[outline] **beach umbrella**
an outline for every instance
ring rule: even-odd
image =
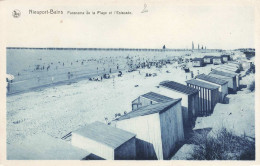
[[[14,78],[14,76],[10,74],[6,74],[6,78],[9,80],[13,80]]]

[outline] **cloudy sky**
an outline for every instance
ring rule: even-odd
[[[105,2],[97,4],[90,3],[67,5],[63,4],[63,6],[38,4],[25,5],[23,4],[16,4],[6,8],[7,34],[6,32],[7,42],[7,46],[26,47],[104,47],[108,48],[112,47],[135,48],[160,48],[165,44],[167,48],[190,48],[193,40],[196,48],[198,43],[201,45],[205,45],[209,48],[214,48],[229,49],[247,47],[254,47],[254,7],[250,4],[246,5],[230,4],[197,4],[193,5],[188,3],[183,4],[146,2],[142,1],[128,4],[111,2],[113,3]],[[85,12],[100,11],[106,12],[113,11],[130,11],[132,15],[101,15],[97,14],[93,15],[68,15],[67,11]],[[43,11],[51,9],[64,11],[62,15],[33,15],[28,13],[30,9],[37,11]],[[19,9],[22,15],[18,18],[13,18],[11,13],[15,9]],[[146,3],[148,12],[141,13]]]

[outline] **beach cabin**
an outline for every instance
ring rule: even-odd
[[[230,68],[230,66],[223,65],[219,66],[212,69],[218,70],[222,70],[220,71],[224,70],[229,71],[235,73],[239,73],[239,69],[231,66]]]
[[[199,91],[195,89],[185,85],[181,84],[177,82],[171,81],[164,81],[160,83],[160,87],[161,88],[157,89],[159,93],[167,96],[173,98],[182,98],[182,110],[183,120],[185,131],[186,132],[187,131],[195,125],[195,121],[197,116],[198,116],[199,110]]]
[[[96,121],[96,122],[90,124],[74,132],[72,132],[72,135],[71,144],[76,147],[83,149],[99,157],[102,159],[113,160],[133,160],[137,157],[136,156],[135,137],[136,135],[127,131],[122,130]]]
[[[221,55],[222,59],[224,63],[230,61],[230,55]]]
[[[194,79],[192,79],[187,81],[186,80],[187,86],[200,90],[199,91],[199,115],[202,116],[207,116],[214,112],[213,111],[215,106],[219,101],[219,87],[215,85],[210,84],[205,82]]]
[[[218,78],[203,74],[199,74],[201,75],[198,75],[194,78],[197,80],[205,82],[219,87],[219,102],[223,103],[227,94],[228,94],[228,81],[223,80]]]
[[[237,91],[236,75],[236,74],[229,73],[222,71],[214,70],[210,72],[209,75],[210,76],[212,76],[223,80],[228,81],[228,90],[230,94],[230,92],[232,93],[236,93]]]
[[[194,58],[192,61],[193,68],[194,67],[202,67],[204,65],[203,60],[202,58]]]
[[[149,92],[140,96],[134,100],[132,102],[132,111],[136,110],[138,108],[149,105],[161,102],[172,101],[173,99],[163,95],[157,93],[151,92]]]
[[[115,120],[116,127],[136,134],[136,155],[137,159],[142,160],[148,160],[153,159],[157,160],[169,159],[175,148],[177,143],[184,140],[183,122],[182,117],[181,103],[181,99],[177,99],[172,101],[162,102],[138,108],[136,111],[132,111],[122,116]]]
[[[204,64],[212,64],[213,62],[213,56],[204,56],[203,59]]]
[[[223,66],[219,66],[221,67],[215,69],[213,70],[221,71],[235,75],[236,77],[237,90],[241,89],[240,88],[240,84],[241,74],[234,72],[238,70],[233,70],[229,68]]]
[[[243,70],[242,65],[240,62],[234,61],[229,61],[228,64],[229,66],[233,66],[238,68],[239,70]]]
[[[223,63],[222,57],[213,57],[213,63],[214,65],[218,65]]]

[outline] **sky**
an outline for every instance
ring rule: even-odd
[[[198,5],[184,4],[163,3],[146,2],[142,1],[136,2],[131,4],[113,3],[79,4],[56,6],[58,5],[41,5],[37,4],[25,5],[20,4],[9,6],[6,10],[6,19],[7,31],[6,36],[7,46],[12,47],[86,47],[109,48],[160,48],[164,45],[168,48],[190,48],[193,40],[196,49],[198,44],[211,48],[229,49],[242,48],[254,48],[255,24],[254,7],[249,5],[242,5],[230,4],[222,5],[202,4]],[[132,13],[131,15],[68,15],[66,11],[101,11],[106,12],[113,11],[128,11]],[[51,9],[63,11],[64,15],[33,15],[28,14],[30,9],[38,11]],[[18,18],[13,18],[11,13],[15,9],[19,9],[22,15]],[[141,13],[144,7],[146,3],[148,12]]]

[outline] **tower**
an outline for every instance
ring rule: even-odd
[[[194,50],[194,44],[192,40],[192,50]]]

